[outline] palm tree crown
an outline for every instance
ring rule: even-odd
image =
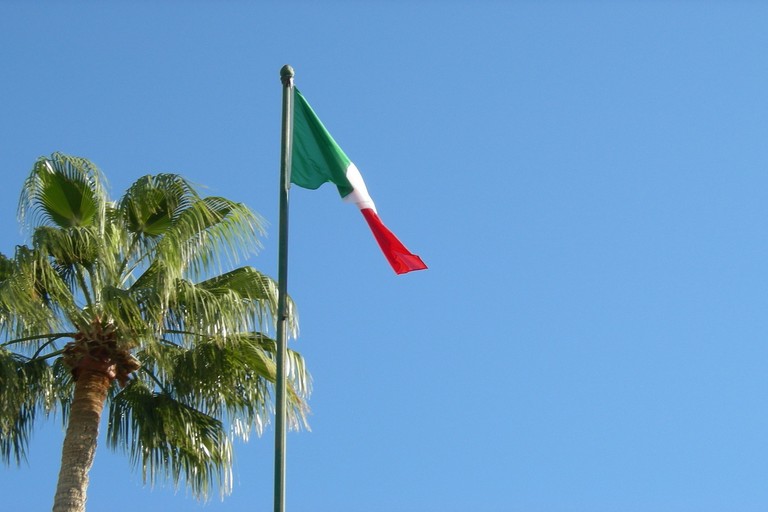
[[[275,343],[262,331],[274,322],[278,289],[272,280],[251,267],[231,268],[238,258],[255,250],[262,221],[245,206],[220,197],[201,197],[185,178],[172,174],[146,175],[131,185],[119,201],[109,202],[103,174],[88,160],[57,153],[37,161],[23,185],[18,216],[31,230],[31,244],[17,247],[11,258],[0,254],[0,356],[0,456],[6,463],[23,460],[37,415],[60,409],[68,425],[54,510],[82,510],[101,411],[108,404],[107,445],[126,451],[133,466],[140,468],[145,481],[153,483],[163,478],[186,483],[195,495],[205,498],[215,486],[225,492],[230,488],[231,436],[246,438],[253,430],[260,432],[271,411],[271,384],[275,379]],[[305,400],[309,391],[309,378],[300,355],[291,352],[288,357],[290,417],[294,425],[305,422]],[[290,306],[290,327],[296,329],[294,309]]]

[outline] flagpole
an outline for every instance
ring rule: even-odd
[[[284,65],[280,71],[281,81],[283,85],[282,108],[281,162],[280,174],[278,274],[277,354],[275,442],[274,497],[274,512],[285,512],[286,440],[286,384],[287,318],[288,230],[288,200],[289,194],[292,150],[294,70],[290,65]]]

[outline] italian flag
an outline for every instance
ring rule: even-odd
[[[343,200],[356,204],[362,213],[389,263],[397,274],[401,274],[427,268],[420,257],[410,252],[382,222],[379,217],[374,203],[369,194],[360,172],[338,145],[319,119],[302,94],[294,88],[294,110],[291,182],[303,188],[316,189],[326,182],[335,184]]]

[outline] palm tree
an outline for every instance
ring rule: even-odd
[[[20,220],[31,228],[31,244],[18,246],[11,258],[0,254],[0,344],[0,456],[6,464],[24,459],[36,417],[60,410],[67,426],[53,511],[84,511],[89,471],[93,460],[102,413],[108,405],[106,441],[110,448],[124,450],[149,484],[163,479],[186,484],[196,497],[207,497],[215,487],[226,493],[231,487],[232,437],[260,433],[272,410],[271,385],[275,379],[275,342],[261,331],[271,326],[276,313],[277,287],[273,281],[250,266],[221,271],[257,248],[257,237],[262,231],[260,219],[245,206],[220,197],[201,197],[185,178],[172,174],[147,175],[135,182],[117,203],[108,201],[103,174],[88,160],[56,153],[38,160],[24,184],[19,205]],[[289,415],[294,426],[305,423],[305,401],[310,378],[298,353],[289,352]],[[289,308],[291,330],[297,329],[292,303]]]

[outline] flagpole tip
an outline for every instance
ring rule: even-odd
[[[281,80],[284,84],[287,81],[292,80],[295,75],[294,70],[291,66],[286,64],[282,67],[280,71]]]

